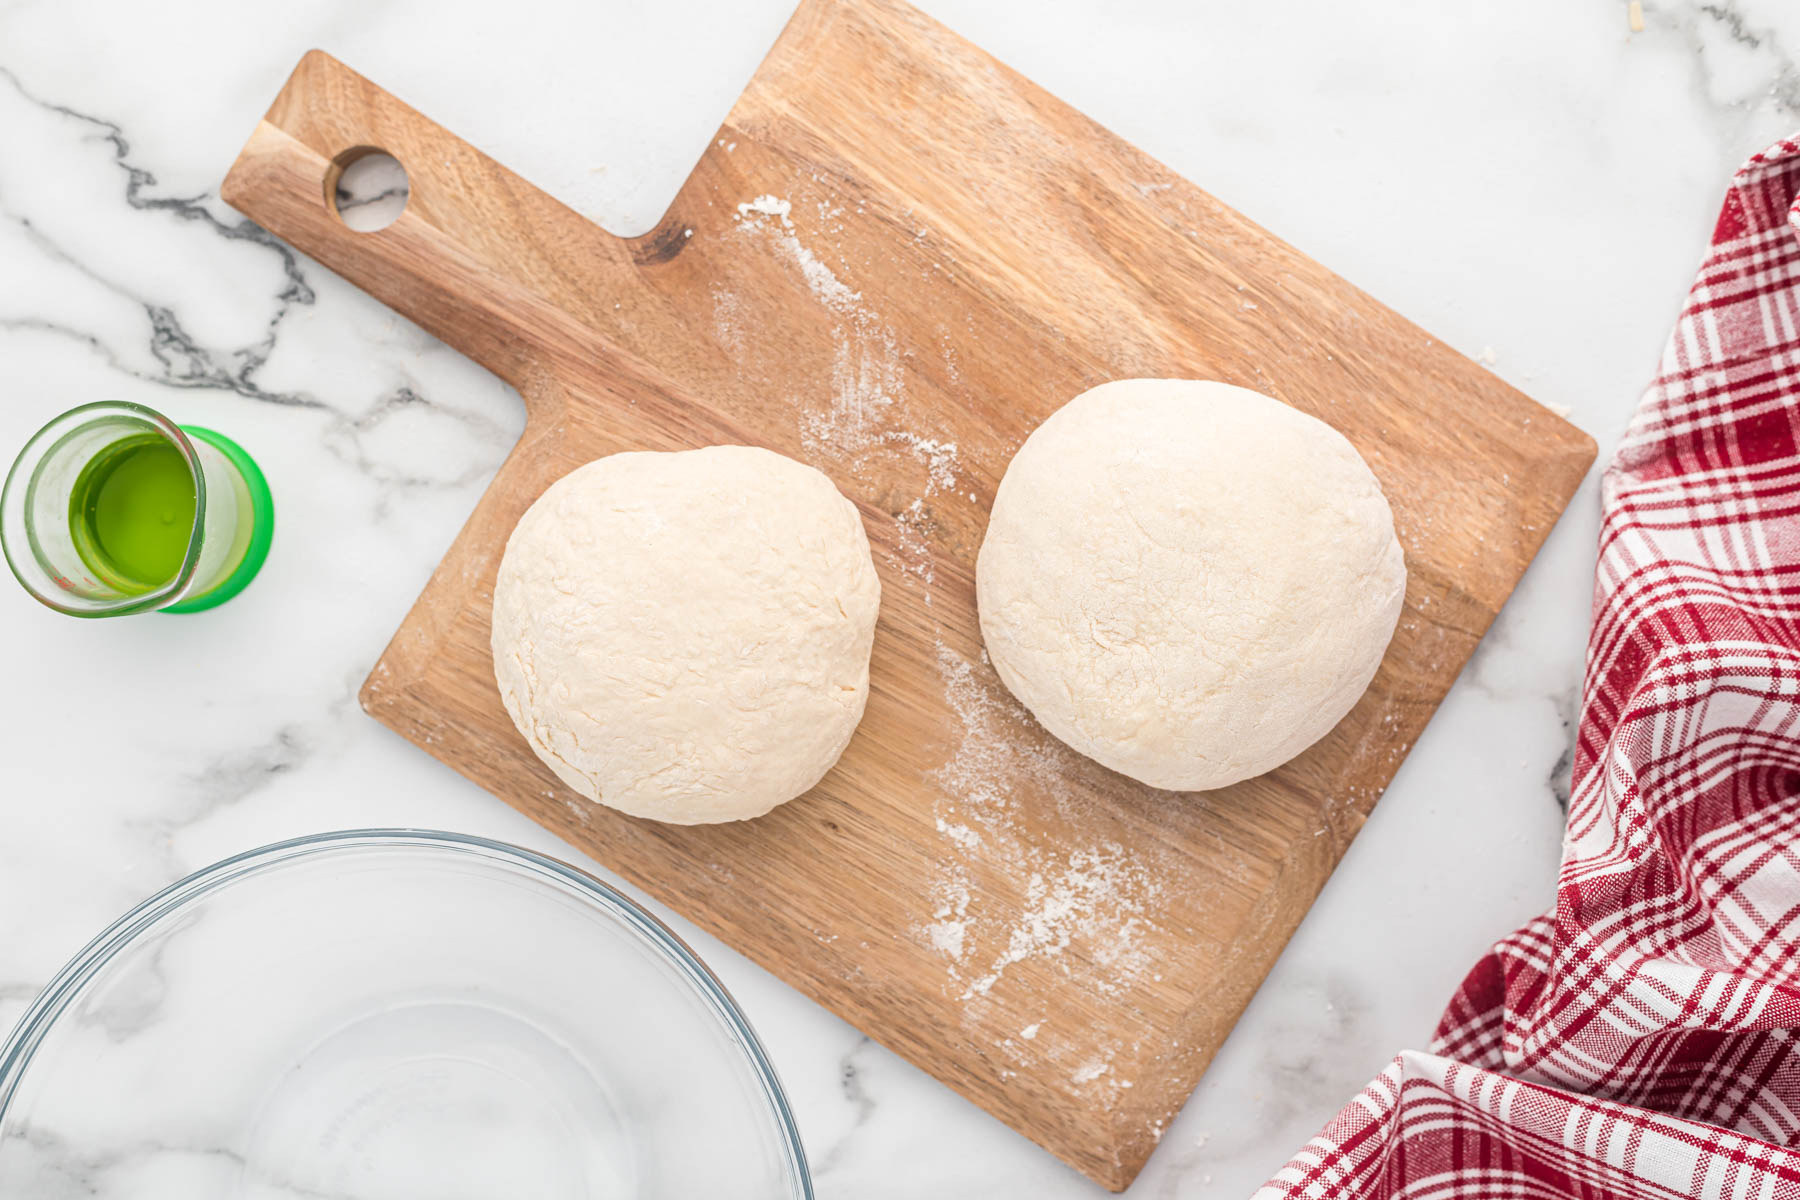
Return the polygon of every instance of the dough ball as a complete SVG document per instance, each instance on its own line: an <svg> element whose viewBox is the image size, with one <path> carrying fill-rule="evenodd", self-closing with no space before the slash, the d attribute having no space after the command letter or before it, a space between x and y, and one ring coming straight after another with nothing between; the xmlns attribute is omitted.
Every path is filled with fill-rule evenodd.
<svg viewBox="0 0 1800 1200"><path fill-rule="evenodd" d="M677 453L624 452L584 465L552 485L521 518L505 549L495 588L491 637L496 677L505 707L533 750L566 784L595 801L635 816L685 825L753 818L809 790L836 763L864 712L880 590L859 513L821 472L770 451L742 446L715 446Z"/></svg>
<svg viewBox="0 0 1800 1200"><path fill-rule="evenodd" d="M998 490L976 570L980 622L988 653L1002 680L1052 734L1102 764L1155 787L1178 790L1214 789L1266 772L1318 741L1351 709L1374 675L1401 612L1406 572L1391 513L1374 475L1347 440L1323 422L1256 392L1216 382L1138 379L1109 382L1077 396L1032 433L1012 460Z"/></svg>

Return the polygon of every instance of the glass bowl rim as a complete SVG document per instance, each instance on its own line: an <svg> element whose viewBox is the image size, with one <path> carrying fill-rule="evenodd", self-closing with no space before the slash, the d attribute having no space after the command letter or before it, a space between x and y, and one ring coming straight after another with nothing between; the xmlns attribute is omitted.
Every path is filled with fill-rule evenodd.
<svg viewBox="0 0 1800 1200"><path fill-rule="evenodd" d="M0 1045L0 1121L7 1116L18 1087L36 1052L68 1006L100 969L157 923L228 884L281 864L340 850L358 850L381 846L444 850L483 857L575 889L664 956L720 1019L752 1066L780 1131L796 1200L814 1200L813 1183L799 1132L775 1069L740 1007L719 979L668 926L618 889L567 863L516 845L474 835L419 828L366 828L319 833L280 841L235 854L183 877L135 905L98 934L51 978Z"/></svg>

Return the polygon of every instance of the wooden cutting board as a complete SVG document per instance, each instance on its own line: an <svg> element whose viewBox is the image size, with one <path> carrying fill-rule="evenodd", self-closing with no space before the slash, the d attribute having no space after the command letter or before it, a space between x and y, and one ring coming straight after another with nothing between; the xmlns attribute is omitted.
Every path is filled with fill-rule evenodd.
<svg viewBox="0 0 1800 1200"><path fill-rule="evenodd" d="M896 0L805 0L656 230L632 240L611 236L321 52L305 56L224 181L228 202L512 383L528 409L527 429L367 681L361 699L372 714L1111 1189L1132 1181L1563 509L1595 455L1590 438L934 22ZM1369 460L1392 502L1410 573L1406 610L1378 677L1355 710L1315 748L1271 775L1207 795L1160 794L1062 748L1012 701L982 656L971 574L992 496L1009 458L1038 421L1087 386L1130 375L1217 378L1268 392L1340 428ZM812 793L751 824L681 829L632 820L578 800L537 762L500 707L487 649L492 579L509 529L549 483L582 462L623 449L681 449L715 442L758 443L819 466L861 507L883 581L867 716L841 762ZM412 182L405 214L373 235L347 231L329 201L342 166L377 147L399 158Z"/></svg>

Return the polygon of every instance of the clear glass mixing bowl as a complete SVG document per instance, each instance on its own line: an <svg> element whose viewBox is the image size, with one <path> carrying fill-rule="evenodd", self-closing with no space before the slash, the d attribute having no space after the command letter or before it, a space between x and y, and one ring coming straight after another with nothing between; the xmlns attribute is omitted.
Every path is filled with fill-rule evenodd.
<svg viewBox="0 0 1800 1200"><path fill-rule="evenodd" d="M448 833L383 830L327 834L271 846L224 861L175 884L118 920L55 977L0 1050L0 1197L158 1200L546 1200L811 1198L801 1143L774 1072L750 1027L720 983L668 929L613 889L566 865L515 847Z"/></svg>

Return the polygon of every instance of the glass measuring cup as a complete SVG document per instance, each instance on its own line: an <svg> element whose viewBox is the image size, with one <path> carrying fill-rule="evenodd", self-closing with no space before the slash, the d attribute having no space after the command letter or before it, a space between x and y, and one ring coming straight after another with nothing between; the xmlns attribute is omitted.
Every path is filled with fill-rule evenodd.
<svg viewBox="0 0 1800 1200"><path fill-rule="evenodd" d="M18 581L39 601L70 616L101 617L149 611L194 612L216 606L240 592L258 572L267 554L273 526L272 497L257 463L229 438L199 426L181 426L146 406L123 402L99 402L76 407L55 418L30 439L13 464L0 493L0 548Z"/></svg>

